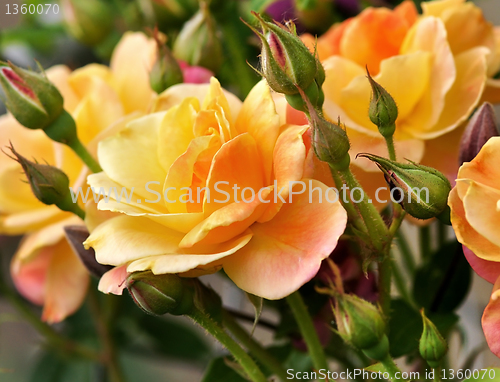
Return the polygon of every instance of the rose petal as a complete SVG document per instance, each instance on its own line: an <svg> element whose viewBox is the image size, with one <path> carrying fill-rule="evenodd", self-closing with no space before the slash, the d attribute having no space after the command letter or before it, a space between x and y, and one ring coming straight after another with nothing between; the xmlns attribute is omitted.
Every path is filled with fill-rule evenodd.
<svg viewBox="0 0 500 382"><path fill-rule="evenodd" d="M486 340L491 351L500 358L500 329L499 325L500 319L500 302L498 290L500 287L500 277L496 281L492 291L492 294L489 302L483 313L482 320L482 326L485 336Z"/></svg>
<svg viewBox="0 0 500 382"><path fill-rule="evenodd" d="M285 204L277 215L271 221L261 224L257 223L252 226L254 236L248 244L235 254L224 260L224 269L228 275L239 287L247 292L269 299L281 299L296 290L316 274L323 259L327 257L335 247L340 236L344 231L347 220L346 212L339 203L328 203L323 197L322 204L318 198L318 191L314 192L311 201L308 193L314 188L319 188L324 197L327 187L323 184L314 180L304 180L306 184L306 191L300 195L294 195L292 203Z"/></svg>
<svg viewBox="0 0 500 382"><path fill-rule="evenodd" d="M122 295L123 290L126 288L126 279L128 276L127 268L127 264L121 266L113 268L104 274L99 281L98 289L102 292L107 294L111 293L117 295Z"/></svg>
<svg viewBox="0 0 500 382"><path fill-rule="evenodd" d="M500 274L500 262L497 262L485 260L478 257L468 248L464 244L463 251L465 256L470 265L477 274L484 279L493 284L497 279Z"/></svg>

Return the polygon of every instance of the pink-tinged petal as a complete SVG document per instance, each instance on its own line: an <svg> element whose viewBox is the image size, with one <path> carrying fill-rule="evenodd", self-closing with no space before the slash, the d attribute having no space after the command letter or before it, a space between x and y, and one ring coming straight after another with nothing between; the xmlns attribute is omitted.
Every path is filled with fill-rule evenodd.
<svg viewBox="0 0 500 382"><path fill-rule="evenodd" d="M126 286L126 279L129 273L127 271L127 264L121 266L113 268L104 274L99 281L98 289L102 292L107 294L111 293L117 295L121 295Z"/></svg>
<svg viewBox="0 0 500 382"><path fill-rule="evenodd" d="M206 185L209 190L204 201L203 211L207 217L215 211L236 201L235 194L238 200L243 200L242 193L243 189L250 188L257 194L259 190L265 186L264 181L264 170L256 142L250 134L244 133L225 143L220 149L214 157ZM240 189L233 189L234 185ZM210 201L208 198L208 193L210 196ZM247 194L245 198L249 198Z"/></svg>
<svg viewBox="0 0 500 382"><path fill-rule="evenodd" d="M198 84L209 83L211 78L214 74L210 70L203 67L197 66L191 66L186 63L182 61L179 61L180 66L183 74L184 79L184 83Z"/></svg>
<svg viewBox="0 0 500 382"><path fill-rule="evenodd" d="M51 260L51 251L47 249L40 251L38 255L30 261L26 262L21 261L18 256L14 257L11 266L11 276L15 286L19 293L34 304L43 305L45 298L45 288L46 278Z"/></svg>
<svg viewBox="0 0 500 382"><path fill-rule="evenodd" d="M65 238L51 248L52 253L50 266L48 270L46 282L45 301L41 320L51 323L59 322L75 312L81 305L86 295L89 282L89 275L87 270L73 251Z"/></svg>
<svg viewBox="0 0 500 382"><path fill-rule="evenodd" d="M488 304L483 313L482 320L482 326L485 336L486 340L491 351L500 358L500 295L499 291L500 285L500 276L496 281L494 286L490 300Z"/></svg>
<svg viewBox="0 0 500 382"><path fill-rule="evenodd" d="M458 241L469 248L476 256L485 260L496 261L500 258L500 247L497 246L489 241L472 227L467 220L465 216L465 212L462 201L459 196L458 188L454 187L450 193L448 203L451 209L451 222Z"/></svg>
<svg viewBox="0 0 500 382"><path fill-rule="evenodd" d="M150 269L154 274L175 273L181 273L189 277L196 276L196 273L204 274L216 272L221 268L221 263L223 259L235 253L248 244L252 237L252 230L247 230L241 235L223 243L212 245L206 245L194 246L188 249L180 250L180 254L171 254L160 256L155 256L145 257L131 263L127 268L128 272L132 272Z"/></svg>
<svg viewBox="0 0 500 382"><path fill-rule="evenodd" d="M476 256L470 249L463 245L463 251L466 258L470 265L477 274L484 279L490 283L494 284L500 274L500 262L490 261L482 259Z"/></svg>
<svg viewBox="0 0 500 382"><path fill-rule="evenodd" d="M147 112L155 93L154 93L149 84L149 74L156 60L156 44L154 40L146 37L143 33L133 32L126 32L114 50L110 65L112 71L114 76L115 87L122 101L124 108L126 114L137 110Z"/></svg>
<svg viewBox="0 0 500 382"><path fill-rule="evenodd" d="M269 87L266 81L262 80L253 88L245 100L241 110L236 121L236 129L238 133L249 133L255 140L263 162L266 183L270 183L273 163L273 151L279 134L280 126L280 121L279 116L276 111Z"/></svg>
<svg viewBox="0 0 500 382"><path fill-rule="evenodd" d="M306 188L302 194L293 196L293 202L284 204L280 211L270 222L252 224L254 236L250 242L238 252L224 260L223 266L229 277L242 289L255 295L270 299L279 299L288 295L296 290L316 274L324 258L328 257L337 244L338 239L345 229L347 218L346 213L339 202L330 203L324 199L328 187L317 181L304 179ZM323 196L321 204L318 198L319 190ZM312 193L311 201L308 193L314 189L320 189ZM335 195L331 191L329 195L333 201Z"/></svg>
<svg viewBox="0 0 500 382"><path fill-rule="evenodd" d="M486 239L495 245L500 246L500 233L498 229L500 226L500 213L497 207L500 200L500 190L495 189L473 181L469 181L469 186L464 198L462 199L467 220L474 230L480 233ZM500 261L500 252L496 258Z"/></svg>
<svg viewBox="0 0 500 382"><path fill-rule="evenodd" d="M464 163L459 169L458 178L463 179L470 179L484 185L498 189L500 189L500 166L497 165L500 163L500 151L498 148L500 145L500 137L491 137L481 149L473 161Z"/></svg>
<svg viewBox="0 0 500 382"><path fill-rule="evenodd" d="M274 150L274 176L277 187L276 188L282 198L286 200L288 198L290 182L299 181L304 178L304 174L306 157L306 147L303 137L310 127L304 126L287 125L282 127L283 131L280 135L276 143ZM258 221L261 223L271 220L278 212L283 204L280 198L274 198Z"/></svg>

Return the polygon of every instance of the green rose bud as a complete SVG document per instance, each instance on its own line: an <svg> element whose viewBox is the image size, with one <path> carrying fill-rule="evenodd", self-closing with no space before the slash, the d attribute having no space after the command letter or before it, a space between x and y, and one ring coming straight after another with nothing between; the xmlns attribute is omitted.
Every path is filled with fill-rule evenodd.
<svg viewBox="0 0 500 382"><path fill-rule="evenodd" d="M127 288L134 301L141 309L147 313L155 315L162 315L168 313L174 315L182 315L190 313L194 306L194 288L190 279L182 278L174 274L169 274L155 275L150 271L144 271L140 272L135 272L128 276L127 281Z"/></svg>
<svg viewBox="0 0 500 382"><path fill-rule="evenodd" d="M376 359L381 359L387 355L388 347L381 346L385 341L385 322L379 309L372 304L354 295L342 294L335 295L336 301L334 312L337 325L337 329L341 337L348 343L361 350L372 350L372 356Z"/></svg>
<svg viewBox="0 0 500 382"><path fill-rule="evenodd" d="M150 84L152 89L159 94L171 86L183 82L183 73L177 61L172 54L170 50L161 40L157 30L155 28L154 37L157 43L157 59L150 73Z"/></svg>
<svg viewBox="0 0 500 382"><path fill-rule="evenodd" d="M200 3L200 9L189 21L185 23L174 44L173 51L174 56L179 59L185 61L190 65L202 66L216 73L221 66L223 61L223 52L215 21L205 3Z"/></svg>
<svg viewBox="0 0 500 382"><path fill-rule="evenodd" d="M372 94L369 109L369 119L378 127L379 131L384 138L392 137L395 131L395 123L398 116L398 108L392 96L379 84L371 77L367 70L368 79L372 88Z"/></svg>
<svg viewBox="0 0 500 382"><path fill-rule="evenodd" d="M317 83L317 87L321 92L321 85L324 81L324 71L321 64L300 39L296 33L294 23L289 23L285 26L275 22L265 21L259 14L253 13L260 23L262 29L262 33L250 26L250 27L262 41L261 64L262 75L265 77L269 85L274 91L288 95L299 94L298 87L303 90L306 91L315 80Z"/></svg>
<svg viewBox="0 0 500 382"><path fill-rule="evenodd" d="M422 308L421 313L423 321L423 332L419 344L419 351L421 355L431 367L439 367L440 362L447 352L448 348L447 343L441 335L434 324L426 317L423 309Z"/></svg>
<svg viewBox="0 0 500 382"><path fill-rule="evenodd" d="M345 130L340 127L340 123L336 124L330 122L312 110L310 122L312 129L312 144L316 154L319 159L339 169L343 169L348 167L350 162L349 152L350 144Z"/></svg>
<svg viewBox="0 0 500 382"><path fill-rule="evenodd" d="M33 193L39 201L47 205L55 205L62 210L72 212L83 218L84 214L78 205L72 201L71 194L69 188L69 178L63 171L53 166L45 164L41 164L34 162L28 160L17 152L12 145L10 149L14 157L10 157L17 161L22 167L29 183Z"/></svg>
<svg viewBox="0 0 500 382"><path fill-rule="evenodd" d="M63 111L63 98L57 89L47 78L43 72L39 73L19 68L11 63L7 64L0 62L0 84L5 94L5 103L7 108L18 121L22 125L31 129L43 129L52 123L60 116Z"/></svg>
<svg viewBox="0 0 500 382"><path fill-rule="evenodd" d="M114 14L108 2L100 0L63 0L61 4L64 17L65 23L70 34L77 40L86 45L93 46L98 44L104 40L110 33L113 29L114 25Z"/></svg>
<svg viewBox="0 0 500 382"><path fill-rule="evenodd" d="M407 213L416 218L421 219L427 219L441 215L446 215L448 208L447 204L448 196L451 190L451 185L447 178L440 172L432 168L411 162L407 164L402 164L379 156L368 154L358 154L359 157L364 157L376 163L380 170L384 173L386 181L390 185L392 198L398 202Z"/></svg>

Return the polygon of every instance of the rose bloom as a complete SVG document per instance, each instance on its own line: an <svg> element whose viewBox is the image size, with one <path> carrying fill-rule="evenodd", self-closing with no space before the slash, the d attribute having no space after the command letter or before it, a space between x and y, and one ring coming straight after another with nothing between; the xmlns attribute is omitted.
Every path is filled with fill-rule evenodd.
<svg viewBox="0 0 500 382"><path fill-rule="evenodd" d="M129 195L133 188L133 198L117 202L114 192L108 202L102 198L97 208L122 213L94 228L84 244L95 249L97 261L116 266L101 278L99 290L121 294L127 273L150 269L154 274L175 273L185 276L197 276L222 269L244 291L270 299L281 298L296 290L316 274L323 259L330 255L346 225L346 214L340 203L326 201L327 186L316 180L308 181L313 172L309 127L284 123L276 109L267 84L263 81L256 85L242 104L235 96L222 90L217 80L213 78L210 85L176 85L162 94L156 104L158 112L133 121L117 135L100 141L97 155L104 172L88 176L88 184L96 189L117 187L118 193L124 188ZM303 181L305 186L304 192L289 199L289 183ZM300 192L304 186L295 183L293 191ZM285 202L274 196L275 187Z"/></svg>
<svg viewBox="0 0 500 382"><path fill-rule="evenodd" d="M482 148L476 157L470 162L465 162L459 169L456 185L451 191L448 203L451 209L451 219L458 241L464 245L464 254L474 270L482 277L488 281L495 284L490 301L483 314L482 323L487 342L491 350L500 358L500 330L499 323L500 307L499 303L500 273L500 232L498 228L500 224L500 170L498 164L500 160L500 137L492 137Z"/></svg>
<svg viewBox="0 0 500 382"><path fill-rule="evenodd" d="M22 241L11 263L11 272L14 283L21 294L34 303L43 306L42 320L57 323L76 310L83 301L89 280L87 271L72 251L64 235L63 226L84 223L71 213L61 211L55 206L47 206L38 201L32 193L29 185L24 182L21 165L2 154L0 160L0 233L11 235L27 234ZM109 68L102 65L92 64L71 72L67 67L57 66L47 70L47 76L57 87L64 98L64 108L75 118L79 138L95 156L97 142L102 138L119 130L129 119L147 112L155 96L149 85L149 71L155 61L156 43L141 33L127 33L116 47ZM62 169L69 176L72 187L84 186L87 170L79 158L66 146L53 142L41 130L30 130L20 125L11 114L0 116L0 144L5 147L11 141L16 150L27 157L33 157Z"/></svg>
<svg viewBox="0 0 500 382"><path fill-rule="evenodd" d="M461 133L459 127L466 120L478 103L484 93L491 100L500 100L498 81L490 78L500 69L500 32L485 20L481 10L471 2L463 0L441 0L422 3L423 15L419 16L412 1L405 1L393 10L382 8L367 8L357 16L335 25L317 41L317 50L326 72L324 113L335 122L339 116L347 128L352 145L352 154L368 152L384 156L388 155L385 141L368 117L368 112L371 90L366 74L366 66L375 80L387 89L397 102L399 112L394 139L399 160L405 158L434 167L446 174L450 180L454 179L457 171L458 145ZM383 181L379 174L369 174L378 171L370 161L358 160L353 162L357 173L368 190L379 187ZM315 42L311 35L304 35L303 40L312 48Z"/></svg>

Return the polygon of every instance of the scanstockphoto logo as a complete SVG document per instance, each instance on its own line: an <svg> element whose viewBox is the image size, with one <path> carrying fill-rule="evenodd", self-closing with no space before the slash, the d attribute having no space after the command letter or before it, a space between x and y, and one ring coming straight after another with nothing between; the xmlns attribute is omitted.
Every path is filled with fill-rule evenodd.
<svg viewBox="0 0 500 382"><path fill-rule="evenodd" d="M215 182L213 190L206 187L199 187L195 189L188 187L183 187L178 190L174 187L169 187L164 190L163 194L151 188L154 185L159 186L161 182L155 181L145 183L145 190L151 194L151 199L147 198L134 199L134 186L130 189L115 187L103 188L87 187L85 193L80 186L76 191L70 188L71 197L74 204L80 200L85 204L91 197L97 204L100 200L108 204L111 198L112 202L141 203L158 203L162 201L168 203L227 203L231 201L237 203L254 203L257 199L264 204L273 202L292 203L293 198L307 193L309 203L334 203L340 200L346 203L359 203L365 199L364 191L359 186L351 189L344 184L340 190L334 187L326 188L314 187L311 179L307 183L303 181L290 181L288 185L279 188L276 179L273 187L265 187L256 191L250 187L241 188L236 184L232 186L226 181ZM399 187L392 187L389 192L391 201L397 203L403 202L406 194L408 203L429 202L429 191L427 187L417 188L409 188L405 190ZM386 203L390 200L382 198L380 192L388 191L388 187L380 187L375 192L375 200L379 203ZM368 203L373 203L372 199L368 198ZM178 195L176 199L173 194Z"/></svg>

